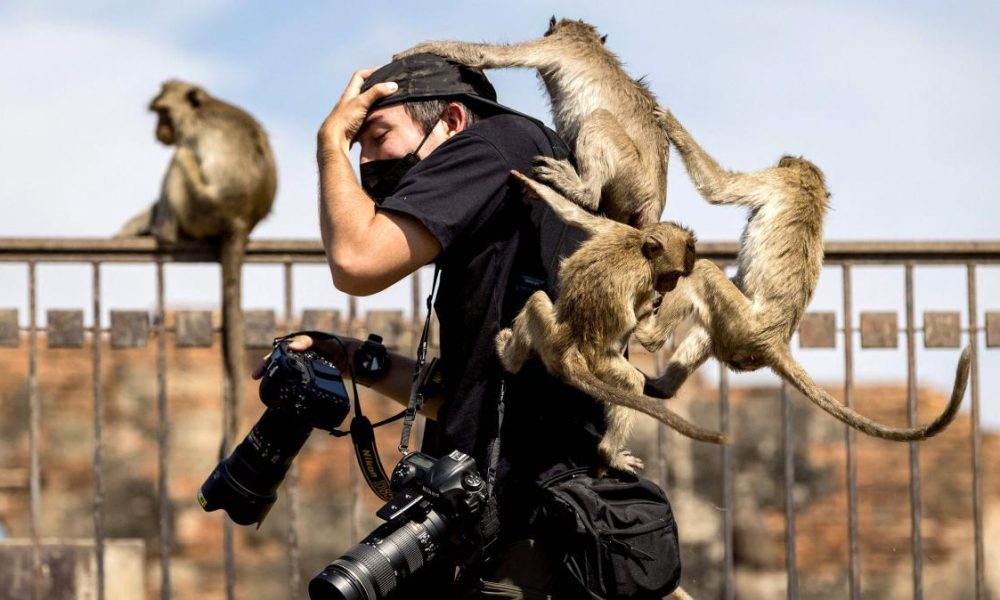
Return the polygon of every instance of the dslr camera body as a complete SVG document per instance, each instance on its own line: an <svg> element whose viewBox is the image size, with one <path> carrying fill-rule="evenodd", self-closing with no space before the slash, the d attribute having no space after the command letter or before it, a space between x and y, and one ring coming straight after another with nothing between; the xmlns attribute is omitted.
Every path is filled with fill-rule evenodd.
<svg viewBox="0 0 1000 600"><path fill-rule="evenodd" d="M474 556L484 547L480 518L489 502L485 489L485 483L479 473L474 459L459 451L454 451L439 459L419 452L408 453L396 466L392 474L391 488L396 495L375 514L386 522L328 566L310 582L309 591L311 600L373 600L385 598L413 573L446 551L456 558Z"/></svg>
<svg viewBox="0 0 1000 600"><path fill-rule="evenodd" d="M266 365L259 389L260 399L268 408L230 456L219 463L198 491L198 500L205 511L212 511L223 508L234 522L244 526L262 522L277 499L276 491L298 453L314 428L332 432L344 421L350 410L350 401L340 372L334 364L313 351L296 352L287 348L291 340L285 339L276 343Z"/></svg>

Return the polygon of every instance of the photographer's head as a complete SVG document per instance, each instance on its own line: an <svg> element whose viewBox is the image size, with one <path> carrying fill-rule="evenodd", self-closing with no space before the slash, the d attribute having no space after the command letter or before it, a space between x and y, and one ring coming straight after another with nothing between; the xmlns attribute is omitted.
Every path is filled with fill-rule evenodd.
<svg viewBox="0 0 1000 600"><path fill-rule="evenodd" d="M374 102L355 138L360 145L361 182L366 191L378 201L391 193L407 171L451 137L467 128L482 117L500 112L517 113L496 102L496 92L482 71L455 64L430 54L418 54L389 63L370 75L361 88L362 93L381 83L394 82L399 86L397 91Z"/></svg>

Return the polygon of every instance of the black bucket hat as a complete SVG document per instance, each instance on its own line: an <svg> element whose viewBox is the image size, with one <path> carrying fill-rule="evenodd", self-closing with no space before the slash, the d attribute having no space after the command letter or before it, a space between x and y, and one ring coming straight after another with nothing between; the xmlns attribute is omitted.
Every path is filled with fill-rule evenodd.
<svg viewBox="0 0 1000 600"><path fill-rule="evenodd" d="M369 76L362 85L361 92L366 91L376 84L387 82L397 82L398 90L394 93L379 99L371 106L370 110L407 101L437 99L456 99L482 109L489 114L504 113L519 115L534 120L527 115L498 103L495 89L481 70L450 62L436 55L423 53L409 56L384 65Z"/></svg>

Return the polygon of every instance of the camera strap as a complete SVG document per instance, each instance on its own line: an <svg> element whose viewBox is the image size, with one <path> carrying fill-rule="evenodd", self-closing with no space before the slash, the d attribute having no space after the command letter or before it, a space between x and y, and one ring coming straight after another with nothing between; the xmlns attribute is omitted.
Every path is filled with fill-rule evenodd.
<svg viewBox="0 0 1000 600"><path fill-rule="evenodd" d="M406 456L409 452L409 443L412 427L417 413L423 406L425 399L423 393L423 381L420 375L426 360L427 351L434 296L440 273L440 266L435 266L431 289L426 301L426 315L418 347L408 405L404 412L404 417L400 441L398 448L399 452Z"/></svg>

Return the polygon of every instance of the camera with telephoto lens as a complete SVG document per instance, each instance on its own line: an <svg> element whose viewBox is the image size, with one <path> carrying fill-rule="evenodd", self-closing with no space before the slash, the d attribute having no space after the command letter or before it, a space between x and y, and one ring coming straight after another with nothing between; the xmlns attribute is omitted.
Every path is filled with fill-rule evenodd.
<svg viewBox="0 0 1000 600"><path fill-rule="evenodd" d="M475 460L457 450L437 459L419 452L409 453L397 464L392 475L391 488L396 495L376 513L386 522L332 563L309 583L309 592L311 600L376 600L385 598L408 577L446 551L453 555L469 557L484 547L482 520L488 501L484 482L477 469Z"/></svg>
<svg viewBox="0 0 1000 600"><path fill-rule="evenodd" d="M334 364L313 351L298 352L288 349L289 338L277 342L267 361L259 389L260 399L268 408L229 457L219 463L198 491L198 500L206 512L223 508L234 522L243 525L261 523L277 499L276 489L283 480L293 460L314 428L332 431L344 421L350 409L349 398L340 372Z"/></svg>

